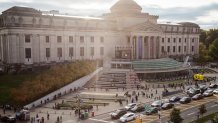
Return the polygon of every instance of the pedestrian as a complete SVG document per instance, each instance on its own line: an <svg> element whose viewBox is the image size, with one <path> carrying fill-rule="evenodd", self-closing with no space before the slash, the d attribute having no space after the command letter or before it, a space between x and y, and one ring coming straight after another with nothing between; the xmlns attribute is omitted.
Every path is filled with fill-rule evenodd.
<svg viewBox="0 0 218 123"><path fill-rule="evenodd" d="M128 104L128 99L126 99L126 104Z"/></svg>
<svg viewBox="0 0 218 123"><path fill-rule="evenodd" d="M98 105L96 105L96 109L98 110Z"/></svg>
<svg viewBox="0 0 218 123"><path fill-rule="evenodd" d="M47 120L49 120L49 113L47 113Z"/></svg>
<svg viewBox="0 0 218 123"><path fill-rule="evenodd" d="M62 122L62 116L60 116L60 122Z"/></svg>
<svg viewBox="0 0 218 123"><path fill-rule="evenodd" d="M41 118L41 123L44 123L44 117Z"/></svg>
<svg viewBox="0 0 218 123"><path fill-rule="evenodd" d="M59 123L60 122L59 117L58 115L57 119L57 123Z"/></svg>

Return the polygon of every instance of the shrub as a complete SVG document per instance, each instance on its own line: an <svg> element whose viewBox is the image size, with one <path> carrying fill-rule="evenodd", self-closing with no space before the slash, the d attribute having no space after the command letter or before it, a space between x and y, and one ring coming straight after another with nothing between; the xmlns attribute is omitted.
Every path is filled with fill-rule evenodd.
<svg viewBox="0 0 218 123"><path fill-rule="evenodd" d="M18 88L11 89L11 94L13 98L13 102L15 102L20 105L24 105L38 99L43 96L52 92L82 77L89 74L95 70L96 68L96 62L92 61L77 61L73 63L72 63L54 66L47 70L46 70L38 75L33 79L29 80L23 82L21 86Z"/></svg>

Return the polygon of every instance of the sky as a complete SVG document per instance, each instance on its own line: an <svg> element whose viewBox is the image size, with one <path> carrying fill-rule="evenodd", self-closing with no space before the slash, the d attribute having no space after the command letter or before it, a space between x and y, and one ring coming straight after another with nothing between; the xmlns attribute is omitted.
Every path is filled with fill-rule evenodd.
<svg viewBox="0 0 218 123"><path fill-rule="evenodd" d="M170 22L175 23L187 21L192 22L199 24L201 28L205 29L218 28L218 0L134 0L143 8L142 12L148 13L152 15L159 15L158 23ZM35 9L44 11L55 10L59 10L59 12L64 14L67 13L71 15L86 16L99 16L105 13L110 12L109 8L119 0L0 0L0 12L1 12L13 6L22 6L35 8Z"/></svg>

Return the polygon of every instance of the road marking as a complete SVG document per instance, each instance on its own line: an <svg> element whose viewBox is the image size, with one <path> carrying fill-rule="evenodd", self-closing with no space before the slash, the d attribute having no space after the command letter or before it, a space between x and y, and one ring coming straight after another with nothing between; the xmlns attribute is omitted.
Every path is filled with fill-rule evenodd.
<svg viewBox="0 0 218 123"><path fill-rule="evenodd" d="M102 119L97 119L89 118L90 120L102 122L107 123L114 123L110 121L100 120Z"/></svg>
<svg viewBox="0 0 218 123"><path fill-rule="evenodd" d="M218 106L216 105L211 105L213 106L209 106L212 108Z"/></svg>
<svg viewBox="0 0 218 123"><path fill-rule="evenodd" d="M190 113L186 115L192 115L196 113L194 112Z"/></svg>

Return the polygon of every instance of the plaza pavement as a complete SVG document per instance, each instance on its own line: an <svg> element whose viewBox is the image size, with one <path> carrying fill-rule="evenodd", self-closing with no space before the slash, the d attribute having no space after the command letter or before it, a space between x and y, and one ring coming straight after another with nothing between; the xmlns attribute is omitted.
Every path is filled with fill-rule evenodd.
<svg viewBox="0 0 218 123"><path fill-rule="evenodd" d="M89 123L85 120L80 120L79 121L78 116L76 116L73 110L56 110L52 108L55 104L56 103L61 103L63 99L64 100L70 100L78 94L82 92L91 93L101 93L102 95L110 93L114 94L122 95L127 91L131 91L135 90L136 92L140 91L139 92L143 91L147 94L149 94L153 93L155 98L161 96L161 94L163 90L163 88L158 88L157 90L157 94L155 94L156 92L156 88L151 88L152 87L151 85L149 90L150 91L131 89L132 90L128 90L118 89L120 90L114 89L109 89L109 91L101 90L99 89L94 91L93 89L85 90L77 91L79 92L69 94L62 97L56 100L50 102L41 106L31 110L30 112L31 117L35 117L37 113L41 119L41 117L44 117L45 121L45 123L56 123L57 117L61 116L62 118L62 123ZM109 105L105 106L98 106L98 110L97 107L94 107L93 110L95 112L95 116L98 115L105 114L103 113L108 113L117 109L123 108L126 104L126 102L123 102L123 106L122 106L117 102L109 102ZM154 98L150 99L152 98L141 97L143 96L141 94L139 97L138 103L142 102L142 103L154 101ZM3 114L2 108L1 110L0 108L0 113L3 117L3 115L13 115L14 113L15 112L6 110L6 114ZM47 113L49 113L50 117L48 121L47 119ZM169 91L173 91L177 89L175 89L169 88ZM131 98L127 101L130 103L131 102ZM19 122L22 123L27 123L25 122Z"/></svg>

